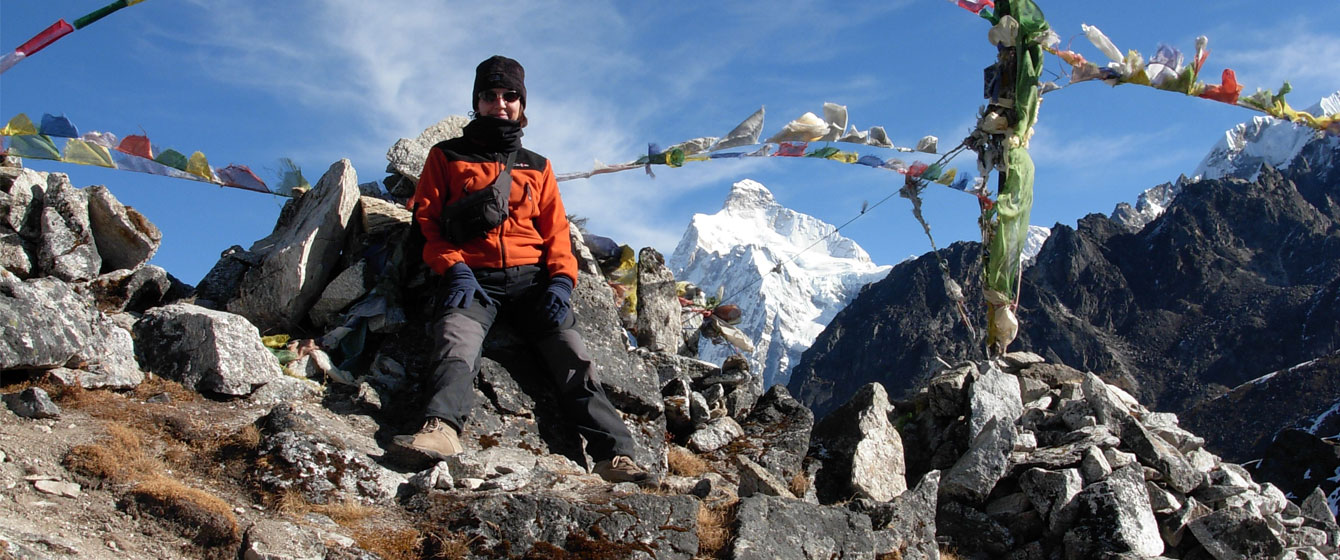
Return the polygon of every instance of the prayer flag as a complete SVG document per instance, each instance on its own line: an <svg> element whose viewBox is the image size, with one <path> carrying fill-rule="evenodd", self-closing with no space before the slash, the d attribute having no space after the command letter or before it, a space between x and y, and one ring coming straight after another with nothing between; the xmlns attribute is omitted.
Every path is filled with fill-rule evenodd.
<svg viewBox="0 0 1340 560"><path fill-rule="evenodd" d="M13 136L24 135L34 135L39 133L37 128L26 114L19 113L9 121L3 129L0 129L0 134Z"/></svg>
<svg viewBox="0 0 1340 560"><path fill-rule="evenodd" d="M63 19L60 20L53 24L15 49L18 52L22 53L26 56L30 56L41 50L60 38L72 32L75 29Z"/></svg>
<svg viewBox="0 0 1340 560"><path fill-rule="evenodd" d="M213 173L204 154L199 151L197 151L192 154L187 163L185 171L203 178L210 181L215 181Z"/></svg>
<svg viewBox="0 0 1340 560"><path fill-rule="evenodd" d="M8 155L37 159L56 160L61 160L60 153L50 138L42 135L33 134L31 135L24 135L10 136L11 140Z"/></svg>
<svg viewBox="0 0 1340 560"><path fill-rule="evenodd" d="M149 159L153 159L151 144L148 138L142 135L131 135L123 139L116 149L125 153Z"/></svg>
<svg viewBox="0 0 1340 560"><path fill-rule="evenodd" d="M243 165L232 164L217 170L220 182L225 186L227 186L260 192L269 193L269 190L260 178L253 173L248 167Z"/></svg>
<svg viewBox="0 0 1340 560"><path fill-rule="evenodd" d="M78 138L79 134L76 128L64 115L56 116L48 113L43 115L41 122L40 133L48 136L70 138Z"/></svg>
<svg viewBox="0 0 1340 560"><path fill-rule="evenodd" d="M92 165L111 168L117 168L107 148L78 139L71 139L66 144L64 157L60 160L66 162L87 165Z"/></svg>

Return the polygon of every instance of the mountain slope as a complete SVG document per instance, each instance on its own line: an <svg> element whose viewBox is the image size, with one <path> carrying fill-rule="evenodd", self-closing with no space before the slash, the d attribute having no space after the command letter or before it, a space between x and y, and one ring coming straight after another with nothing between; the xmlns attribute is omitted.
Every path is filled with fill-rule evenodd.
<svg viewBox="0 0 1340 560"><path fill-rule="evenodd" d="M1330 294L1340 273L1340 184L1334 137L1309 141L1282 172L1266 166L1254 182L1233 178L1188 182L1162 215L1137 232L1102 215L1080 219L1077 229L1059 224L1024 277L1020 307L1023 329L1014 348L1034 351L1054 361L1098 373L1159 410L1179 411L1263 374L1316 358L1340 345L1340 303ZM870 288L837 317L803 357L788 388L821 416L867 381L882 381L894 396L916 387L908 374L939 356L951 363L980 352L948 323L954 315L942 295L934 260L925 257L896 267L887 280ZM946 249L954 278L967 281L965 292L976 293L976 243Z"/></svg>
<svg viewBox="0 0 1340 560"><path fill-rule="evenodd" d="M835 227L813 217L782 207L762 184L747 179L734 184L720 212L710 215L696 214L668 263L676 278L696 284L711 293L721 286L724 302L738 305L744 313L738 326L754 341L755 351L748 356L752 371L763 372L764 386L787 383L793 364L839 309L845 306L865 284L881 279L891 267L874 265L866 252L853 241L837 234ZM699 358L718 363L735 351L727 345L702 344Z"/></svg>

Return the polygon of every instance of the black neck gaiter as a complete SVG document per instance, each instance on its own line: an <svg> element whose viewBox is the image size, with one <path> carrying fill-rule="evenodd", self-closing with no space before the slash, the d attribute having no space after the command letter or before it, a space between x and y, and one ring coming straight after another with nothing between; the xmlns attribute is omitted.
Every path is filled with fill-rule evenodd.
<svg viewBox="0 0 1340 560"><path fill-rule="evenodd" d="M516 151L522 147L521 140L523 133L519 122L490 116L478 116L464 128L464 136L469 139L480 144L490 151L501 153L508 153Z"/></svg>

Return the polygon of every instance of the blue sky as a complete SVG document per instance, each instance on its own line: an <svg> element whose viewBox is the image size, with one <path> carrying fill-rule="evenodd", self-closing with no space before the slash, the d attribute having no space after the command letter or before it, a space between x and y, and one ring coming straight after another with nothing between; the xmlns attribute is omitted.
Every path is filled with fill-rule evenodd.
<svg viewBox="0 0 1340 560"><path fill-rule="evenodd" d="M147 0L73 33L0 75L0 117L65 113L82 131L145 133L158 145L207 154L212 165L245 164L273 185L281 157L293 158L313 182L340 157L352 160L362 182L384 179L386 149L449 115L467 112L474 66L494 53L517 58L528 70L528 147L550 157L559 172L589 170L596 160L612 163L634 160L653 142L665 146L693 137L723 135L760 106L766 106L765 137L807 111L821 114L824 101L846 105L856 127L884 126L896 145L911 145L928 133L950 147L967 135L981 106L982 71L996 56L986 38L988 23L946 1L819 2L629 2L261 1ZM1245 109L1147 88L1086 82L1046 95L1031 148L1038 167L1033 224L1049 226L1111 209L1151 186L1190 172L1229 127L1259 114ZM1209 36L1208 76L1233 67L1246 93L1292 81L1291 104L1302 109L1340 88L1340 29L1340 3L1335 0L1065 2L1038 2L1063 43L1094 61L1102 56L1081 34L1081 22L1100 27L1119 47L1150 55L1161 42L1190 53L1197 35ZM630 245L672 252L693 214L717 211L734 181L750 177L766 185L782 204L839 225L899 187L901 175L828 161L773 158L697 163L678 169L658 168L655 180L633 170L560 184L569 212L589 219L588 229ZM229 245L248 246L272 229L283 198L130 172L28 160L35 169L68 173L76 187L101 183L164 230L164 241L154 262L188 283L197 283ZM930 249L907 202L896 197L842 230L884 265ZM107 0L4 0L0 5L0 49L7 52L61 17L69 22L105 4ZM932 185L924 208L939 245L977 237L975 198ZM1063 67L1049 56L1045 79ZM953 165L972 169L967 155Z"/></svg>

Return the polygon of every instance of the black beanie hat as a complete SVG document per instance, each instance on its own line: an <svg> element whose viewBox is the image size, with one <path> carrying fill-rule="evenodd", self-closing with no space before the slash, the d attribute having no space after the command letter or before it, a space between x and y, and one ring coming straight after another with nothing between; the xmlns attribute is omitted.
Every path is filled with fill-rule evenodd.
<svg viewBox="0 0 1340 560"><path fill-rule="evenodd" d="M480 63L477 67L472 96L471 107L477 110L477 106L479 93L485 90L496 88L504 88L516 91L520 94L521 106L526 107L526 89L524 83L524 68L516 60L499 55L495 55Z"/></svg>

